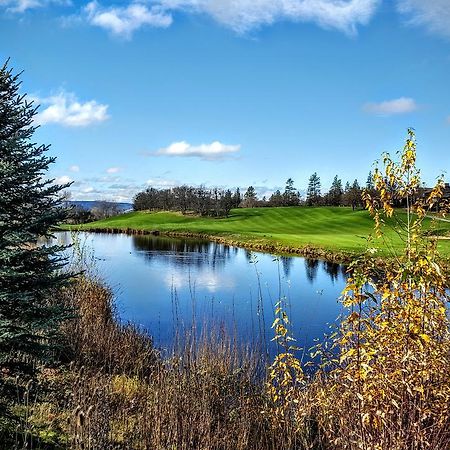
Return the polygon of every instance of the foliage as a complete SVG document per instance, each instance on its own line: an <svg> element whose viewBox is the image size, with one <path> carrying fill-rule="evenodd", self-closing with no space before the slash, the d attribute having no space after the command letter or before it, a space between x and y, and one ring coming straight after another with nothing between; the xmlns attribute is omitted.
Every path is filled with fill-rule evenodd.
<svg viewBox="0 0 450 450"><path fill-rule="evenodd" d="M340 206L342 203L342 197L344 192L341 179L339 179L337 175L334 178L331 186L327 196L328 198L328 203L333 206Z"/></svg>
<svg viewBox="0 0 450 450"><path fill-rule="evenodd" d="M21 419L11 407L12 399L26 395L29 376L35 375L37 365L52 363L58 346L59 327L62 320L67 317L67 312L63 305L53 301L54 292L67 281L71 274L62 274L59 269L66 263L59 254L60 246L42 246L38 239L51 237L51 229L67 216L62 206L61 190L68 186L60 186L45 178L45 173L55 159L47 156L48 146L35 144L32 139L36 129L33 125L36 107L26 99L26 95L19 94L20 74L14 74L7 61L0 69L0 288L0 416L0 440L10 443L9 439L14 435L14 428ZM15 382L16 375L21 383ZM23 379L18 377L25 374Z"/></svg>
<svg viewBox="0 0 450 450"><path fill-rule="evenodd" d="M351 185L347 183L343 196L343 204L346 206L351 206L353 210L363 205L362 190L357 179L355 179Z"/></svg>
<svg viewBox="0 0 450 450"><path fill-rule="evenodd" d="M278 352L268 370L266 388L269 399L267 410L268 416L273 428L279 433L281 433L287 438L292 438L297 439L297 432L300 425L301 419L299 404L299 392L306 387L306 381L300 361L295 354L300 349L295 346L295 340L290 332L291 326L286 310L286 299L282 298L275 304L275 317L272 327L275 331L275 335L273 339L277 344ZM292 446L292 441L288 443Z"/></svg>
<svg viewBox="0 0 450 450"><path fill-rule="evenodd" d="M255 206L256 206L257 198L256 191L254 187L253 186L249 186L244 194L244 197L241 206L245 207L249 207L251 208Z"/></svg>
<svg viewBox="0 0 450 450"><path fill-rule="evenodd" d="M230 190L217 189L219 188L208 189L203 186L197 187L183 185L168 189L148 188L146 191L140 192L134 197L133 206L135 210L152 210L179 211L185 214L189 212L204 216L227 217L231 209L238 207L241 202L241 195L238 188L233 194Z"/></svg>
<svg viewBox="0 0 450 450"><path fill-rule="evenodd" d="M298 206L300 203L300 196L299 192L295 189L294 184L294 182L292 178L288 178L286 182L285 190L282 196L283 198L283 206Z"/></svg>
<svg viewBox="0 0 450 450"><path fill-rule="evenodd" d="M416 144L413 130L408 130L408 136L398 164L387 154L383 156L384 169L376 169L373 176L375 195L366 190L364 197L368 209L374 217L376 236L385 238L384 230L387 219L395 218L396 230L404 244L403 252L395 252L390 266L380 274L373 257L375 249L369 248L367 254L351 266L351 274L343 294L343 303L350 311L343 321L335 341L338 358L333 359L321 390L320 405L324 431L332 443L340 448L395 449L441 449L450 447L450 346L449 323L446 309L448 280L441 268L435 242L424 237L424 221L427 213L440 201L443 190L443 180L439 179L434 189L426 196L418 196L420 177L416 164ZM406 206L406 215L399 215L392 205L395 200L403 200Z"/></svg>
<svg viewBox="0 0 450 450"><path fill-rule="evenodd" d="M316 206L320 204L321 196L321 183L320 178L315 171L309 179L306 197L306 202L308 206Z"/></svg>
<svg viewBox="0 0 450 450"><path fill-rule="evenodd" d="M65 316L64 307L50 303L51 292L69 277L58 272L65 260L58 256L59 247L38 245L38 239L50 236L51 228L59 223L66 215L61 205L61 199L58 195L65 186L59 186L44 178L46 172L55 159L45 155L49 146L33 144L32 138L35 131L33 120L36 113L36 107L26 100L26 96L19 94L19 75L15 75L6 63L0 70L0 269L0 367L4 370L30 370L37 361L50 358L51 348L55 343L54 336L60 321Z"/></svg>

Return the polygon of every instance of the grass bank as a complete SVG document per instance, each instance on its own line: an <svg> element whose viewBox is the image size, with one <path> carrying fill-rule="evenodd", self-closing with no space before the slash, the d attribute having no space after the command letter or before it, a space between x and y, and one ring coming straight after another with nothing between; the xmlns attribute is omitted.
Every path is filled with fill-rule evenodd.
<svg viewBox="0 0 450 450"><path fill-rule="evenodd" d="M66 227L84 231L94 231L140 233L158 232L163 234L182 236L195 236L252 249L277 253L294 253L341 262L349 261L354 255L364 251L367 246L367 237L373 233L373 220L367 211L341 207L287 207L283 208L244 208L232 210L229 217L219 219L185 215L171 212L133 212L88 224ZM439 243L440 251L444 257L450 257L450 240L444 238L450 237L450 223L426 219L425 227L430 229L430 234L440 238ZM395 230L396 224L391 222L393 229L386 231L386 237L392 241L392 247L388 249L376 240L369 245L380 247L380 255L386 257L393 250L401 249L403 245Z"/></svg>

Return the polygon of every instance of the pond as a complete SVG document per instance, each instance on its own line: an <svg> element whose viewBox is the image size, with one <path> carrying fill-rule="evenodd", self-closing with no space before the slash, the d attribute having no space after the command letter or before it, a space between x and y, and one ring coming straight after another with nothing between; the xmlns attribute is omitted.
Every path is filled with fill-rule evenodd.
<svg viewBox="0 0 450 450"><path fill-rule="evenodd" d="M345 267L337 264L294 256L276 257L272 255L202 240L173 238L148 235L107 234L99 233L78 233L77 241L93 255L98 272L115 293L118 314L121 321L135 324L148 330L159 348L171 348L176 330L190 329L194 323L198 331L207 325L223 326L245 343L253 344L257 342L272 350L274 304L283 296L289 304L287 309L298 345L307 349L323 338L342 312L342 307L338 299L345 285ZM58 244L70 244L72 238L69 232L57 233Z"/></svg>

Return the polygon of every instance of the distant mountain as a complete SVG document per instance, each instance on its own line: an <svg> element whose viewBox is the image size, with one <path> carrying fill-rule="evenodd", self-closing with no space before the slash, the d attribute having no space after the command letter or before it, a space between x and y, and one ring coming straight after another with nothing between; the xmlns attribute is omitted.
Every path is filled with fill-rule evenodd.
<svg viewBox="0 0 450 450"><path fill-rule="evenodd" d="M131 203L119 202L107 202L98 200L96 201L71 201L73 200L67 201L67 206L73 206L80 207L86 210L90 211L94 208L100 206L98 205L106 203L115 205L121 212L127 211L133 209L133 205Z"/></svg>

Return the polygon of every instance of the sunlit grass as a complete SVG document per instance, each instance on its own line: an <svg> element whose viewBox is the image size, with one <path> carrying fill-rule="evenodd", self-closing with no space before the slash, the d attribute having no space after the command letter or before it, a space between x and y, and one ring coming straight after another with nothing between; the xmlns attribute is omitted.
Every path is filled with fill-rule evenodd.
<svg viewBox="0 0 450 450"><path fill-rule="evenodd" d="M107 219L75 227L84 230L100 228L143 230L157 230L163 232L195 233L226 238L244 243L275 244L294 248L308 246L320 248L331 251L341 251L355 253L363 251L367 246L367 237L373 233L373 221L367 211L341 207L321 207L317 208L301 207L287 207L285 208L244 208L232 210L229 217L220 219L199 217L170 212L133 212ZM436 232L431 233L442 236L450 233L450 223L440 221L435 224ZM403 243L394 230L387 230L387 237L392 238L393 249L399 249ZM446 256L450 256L450 240L441 239L439 243L441 252ZM376 240L369 245L378 247L382 244ZM426 220L426 227L432 227L432 220ZM388 254L389 250L383 249L382 254Z"/></svg>

